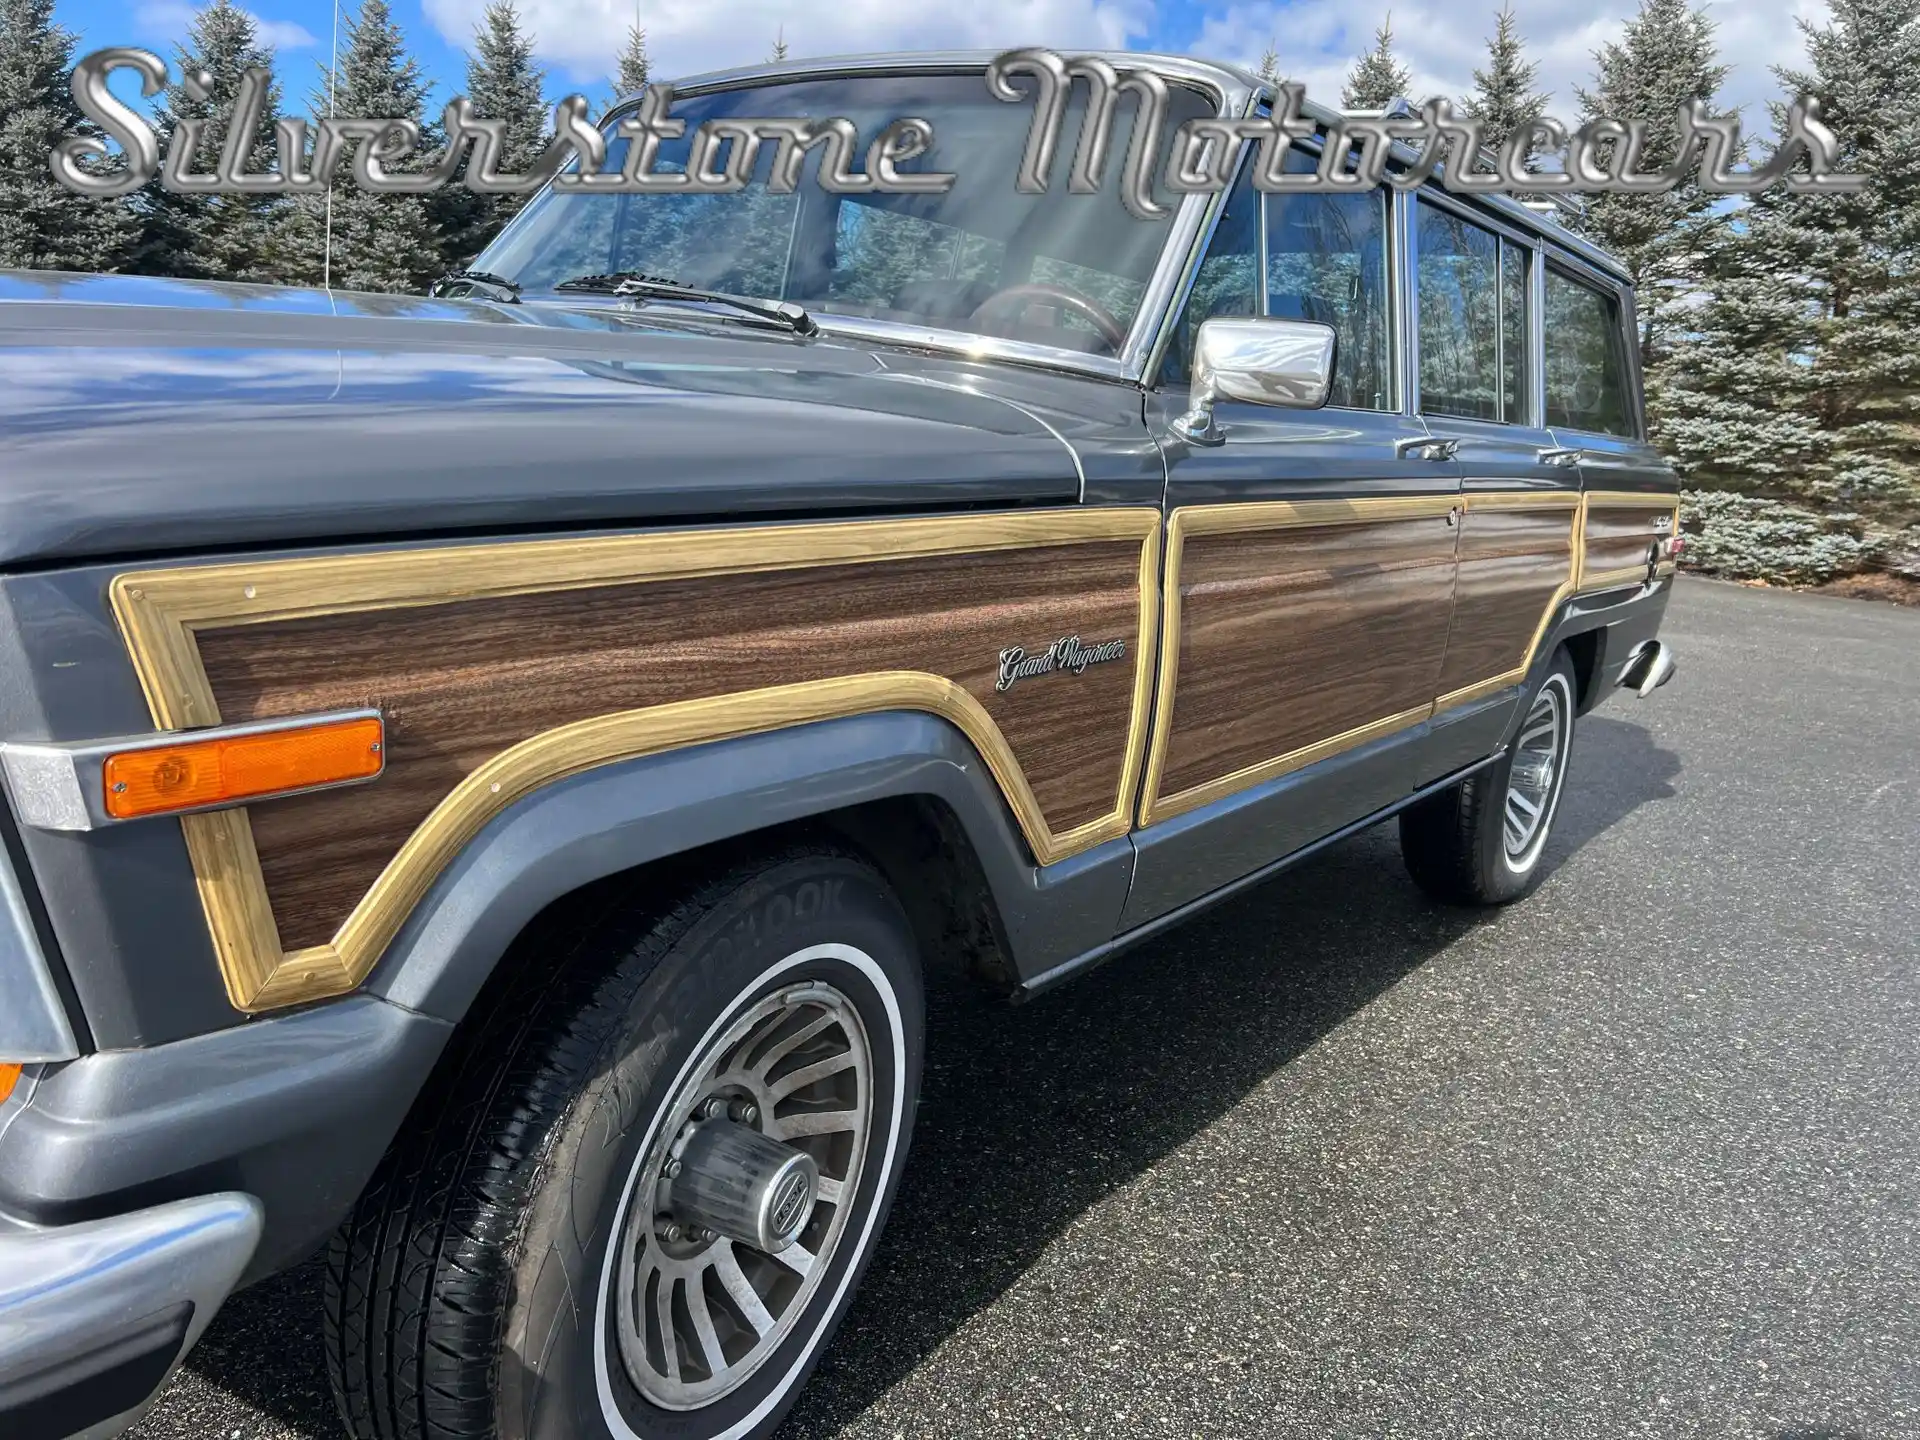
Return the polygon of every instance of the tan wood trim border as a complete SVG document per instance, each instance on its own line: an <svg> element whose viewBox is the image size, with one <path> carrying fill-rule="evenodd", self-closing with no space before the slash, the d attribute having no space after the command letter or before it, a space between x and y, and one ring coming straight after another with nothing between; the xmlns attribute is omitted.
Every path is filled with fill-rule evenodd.
<svg viewBox="0 0 1920 1440"><path fill-rule="evenodd" d="M1176 509L1168 521L1160 660L1160 703L1150 750L1140 812L1142 825L1157 823L1429 720L1438 713L1521 683L1530 671L1554 613L1575 590L1584 550L1585 496L1571 492L1456 492L1437 496L1363 498L1354 500L1253 502ZM1522 666L1437 697L1432 703L1384 717L1172 795L1159 795L1177 699L1181 617L1179 582L1183 542L1188 534L1223 533L1440 516L1457 506L1466 509L1566 509L1573 512L1568 538L1568 575L1546 604Z"/></svg>
<svg viewBox="0 0 1920 1440"><path fill-rule="evenodd" d="M915 709L943 716L962 730L982 753L1039 863L1046 864L1129 832L1151 708L1158 618L1159 512L1143 508L1093 509L686 531L372 552L125 573L111 583L110 599L158 728L171 730L220 723L219 711L194 638L198 630L275 620L626 583L1127 539L1141 542L1135 672L1125 751L1110 813L1063 833L1052 833L1006 737L978 701L947 678L911 670L858 674L621 712L553 729L504 751L466 777L416 829L327 944L284 953L244 808L180 817L229 998L241 1010L262 1010L344 994L364 979L434 879L493 815L540 786L597 765L682 746L885 709Z"/></svg>

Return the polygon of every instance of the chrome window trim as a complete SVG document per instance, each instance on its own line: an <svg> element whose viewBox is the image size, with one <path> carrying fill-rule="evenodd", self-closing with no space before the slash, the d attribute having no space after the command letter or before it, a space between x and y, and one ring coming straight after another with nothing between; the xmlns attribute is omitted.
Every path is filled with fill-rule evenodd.
<svg viewBox="0 0 1920 1440"><path fill-rule="evenodd" d="M100 740L72 742L8 742L0 745L0 762L19 824L49 831L79 832L218 809L231 809L254 801L228 801L127 819L108 814L100 774L106 758L114 754L351 721L383 718L377 708L353 709ZM275 792L271 798L367 783L384 773L385 752L382 748L380 770L369 776Z"/></svg>
<svg viewBox="0 0 1920 1440"><path fill-rule="evenodd" d="M75 1059L79 1053L77 1043L38 937L21 882L8 858L0 853L0 1062L43 1063Z"/></svg>

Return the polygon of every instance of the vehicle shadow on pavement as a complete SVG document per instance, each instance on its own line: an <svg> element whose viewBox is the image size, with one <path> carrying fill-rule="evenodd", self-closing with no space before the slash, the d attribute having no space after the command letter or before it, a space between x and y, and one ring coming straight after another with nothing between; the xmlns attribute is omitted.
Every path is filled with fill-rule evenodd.
<svg viewBox="0 0 1920 1440"><path fill-rule="evenodd" d="M1069 986L1013 1010L957 989L932 994L926 1074L911 1158L892 1218L855 1305L785 1427L780 1440L831 1435L858 1415L1024 1273L1065 1226L1203 1130L1347 1018L1483 922L1488 913L1433 905L1413 886L1400 862L1396 827L1389 822L1311 859ZM1641 805L1671 797L1680 761L1637 725L1591 715L1582 721L1552 858L1556 866Z"/></svg>
<svg viewBox="0 0 1920 1440"><path fill-rule="evenodd" d="M1024 1274L1063 1228L1211 1124L1336 1026L1481 923L1485 913L1432 905L1405 876L1392 823L1321 854L1064 988L1013 1008L956 979L933 978L926 1073L911 1160L893 1214L860 1295L782 1434L788 1440L831 1434L860 1413ZM234 1297L187 1363L188 1379L227 1392L304 1438L331 1440L338 1432L321 1359L319 1263L313 1262ZM1557 867L1641 805L1670 798L1680 761L1635 724L1592 715L1583 719L1549 861Z"/></svg>
<svg viewBox="0 0 1920 1440"><path fill-rule="evenodd" d="M1659 745L1645 726L1602 714L1589 714L1579 721L1565 785L1547 852L1549 865L1558 867L1596 837L1612 829L1626 816L1646 804L1673 799L1677 794L1673 782L1682 769L1681 757Z"/></svg>

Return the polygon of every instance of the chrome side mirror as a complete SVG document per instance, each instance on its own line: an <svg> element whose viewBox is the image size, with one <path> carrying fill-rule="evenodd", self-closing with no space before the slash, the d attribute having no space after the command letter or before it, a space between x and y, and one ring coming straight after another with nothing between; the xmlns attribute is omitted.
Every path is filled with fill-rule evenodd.
<svg viewBox="0 0 1920 1440"><path fill-rule="evenodd" d="M1213 418L1214 403L1222 397L1262 405L1311 409L1325 405L1331 388L1336 335L1332 327L1316 322L1257 317L1222 317L1205 320L1199 328L1193 361L1189 410L1170 424L1175 434L1193 444L1221 444L1224 438Z"/></svg>

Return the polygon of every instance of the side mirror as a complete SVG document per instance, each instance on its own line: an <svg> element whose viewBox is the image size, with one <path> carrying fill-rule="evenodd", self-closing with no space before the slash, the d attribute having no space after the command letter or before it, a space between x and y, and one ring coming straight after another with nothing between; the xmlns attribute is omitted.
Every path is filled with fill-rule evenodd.
<svg viewBox="0 0 1920 1440"><path fill-rule="evenodd" d="M1193 361L1189 411L1173 421L1170 428L1181 438L1195 444L1216 445L1225 439L1213 419L1214 404L1221 397L1261 405L1311 409L1325 405L1331 388L1336 335L1332 327L1321 323L1262 317L1222 317L1205 320L1199 328Z"/></svg>

